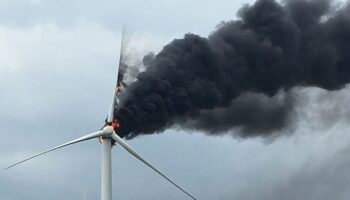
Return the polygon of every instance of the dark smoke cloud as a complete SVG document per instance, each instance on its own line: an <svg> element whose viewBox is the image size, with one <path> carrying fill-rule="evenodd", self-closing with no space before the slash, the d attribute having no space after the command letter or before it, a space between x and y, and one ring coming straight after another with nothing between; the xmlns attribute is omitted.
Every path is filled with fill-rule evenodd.
<svg viewBox="0 0 350 200"><path fill-rule="evenodd" d="M228 107L222 108L217 108L209 110L202 110L197 115L192 117L181 123L183 127L194 128L198 130L202 130L211 134L217 134L221 133L225 134L236 126L240 131L237 133L242 137L248 137L261 135L262 132L268 133L272 135L274 132L282 130L291 123L291 119L294 115L293 114L294 97L292 92L290 93L283 93L270 98L261 94L251 94L251 93L242 95L233 101Z"/></svg>
<svg viewBox="0 0 350 200"><path fill-rule="evenodd" d="M318 87L330 90L337 90L343 88L350 80L350 5L345 6L337 10L332 7L332 1L326 0L293 0L285 1L281 4L273 0L259 0L253 5L244 7L238 12L239 20L221 23L207 39L193 34L186 34L183 39L176 39L164 47L162 51L156 55L145 58L146 71L139 74L136 82L130 85L121 98L121 105L115 114L121 124L118 134L124 137L133 131L133 135L157 133L177 123L187 128L198 129L211 134L218 134L234 128L240 128L242 137L262 135L269 135L273 132L281 130L290 124L295 102L295 98L290 93L292 87ZM284 94L282 99L278 97L279 92Z"/></svg>

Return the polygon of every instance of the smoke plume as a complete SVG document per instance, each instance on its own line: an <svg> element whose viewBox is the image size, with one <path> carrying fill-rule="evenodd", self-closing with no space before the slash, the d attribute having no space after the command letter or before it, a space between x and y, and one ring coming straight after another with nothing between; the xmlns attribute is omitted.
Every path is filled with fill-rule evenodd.
<svg viewBox="0 0 350 200"><path fill-rule="evenodd" d="M121 96L121 104L114 114L121 124L118 134L123 137L129 136L134 137L140 134L150 134L158 132L177 124L190 129L196 129L212 134L222 134L234 128L238 128L242 137L269 135L288 127L293 117L293 112L296 98L291 89L297 87L318 87L330 90L337 90L343 88L350 80L350 7L348 3L340 8L335 8L332 0L288 0L281 3L274 0L259 0L250 6L246 5L238 13L238 20L223 22L206 38L193 34L186 34L183 39L176 39L164 47L158 54L146 57L143 62L147 67L127 89Z"/></svg>

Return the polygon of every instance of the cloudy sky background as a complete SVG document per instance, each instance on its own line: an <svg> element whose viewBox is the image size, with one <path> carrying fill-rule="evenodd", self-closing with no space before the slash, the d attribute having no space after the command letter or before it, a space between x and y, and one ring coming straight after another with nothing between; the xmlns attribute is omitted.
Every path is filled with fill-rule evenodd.
<svg viewBox="0 0 350 200"><path fill-rule="evenodd" d="M0 0L0 168L43 150L96 130L102 126L111 100L118 60L122 23L126 24L130 37L129 50L134 53L135 61L148 51L158 51L171 40L189 32L207 36L220 21L234 19L236 11L245 3L253 3L253 0L232 1L227 0L213 1L158 0L147 2L139 0L119 1L89 1L75 0L71 1L35 0L28 1L12 0ZM128 142L162 171L202 200L231 200L235 199L254 200L306 199L311 200L347 199L350 194L350 154L349 118L350 87L337 92L329 92L315 88L295 89L299 99L296 114L298 118L292 135L288 134L273 140L260 138L242 139L229 136L210 137L198 132L187 132L179 130L169 130L161 134L140 137ZM84 191L89 199L99 199L100 183L100 146L97 139L56 151L0 174L0 199L9 200L62 200L83 199ZM113 199L137 200L186 199L184 195L116 145L113 149Z"/></svg>

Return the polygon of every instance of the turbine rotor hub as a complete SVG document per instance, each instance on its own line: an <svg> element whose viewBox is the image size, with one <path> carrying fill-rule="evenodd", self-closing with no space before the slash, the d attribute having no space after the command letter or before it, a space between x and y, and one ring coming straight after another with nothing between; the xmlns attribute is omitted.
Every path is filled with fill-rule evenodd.
<svg viewBox="0 0 350 200"><path fill-rule="evenodd" d="M109 136L113 133L114 129L112 126L107 126L103 128L104 133L105 131L106 136Z"/></svg>

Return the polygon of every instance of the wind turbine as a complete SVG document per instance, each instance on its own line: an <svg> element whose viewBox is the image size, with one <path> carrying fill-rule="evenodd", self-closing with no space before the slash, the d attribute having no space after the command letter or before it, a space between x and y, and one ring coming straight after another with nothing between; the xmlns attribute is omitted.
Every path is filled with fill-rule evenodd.
<svg viewBox="0 0 350 200"><path fill-rule="evenodd" d="M105 125L102 129L92 133L88 134L76 139L52 148L20 161L13 164L3 169L6 170L34 158L58 149L81 142L92 139L99 138L102 147L101 160L101 200L112 200L112 180L111 157L112 143L113 141L121 146L128 152L153 170L193 200L198 200L182 188L165 175L152 165L146 160L129 145L121 138L115 133L119 126L119 123L115 117L114 119L114 109L118 106L119 100L119 95L122 87L126 86L123 81L123 77L125 72L125 66L122 61L123 57L124 39L124 27L123 29L121 47L118 72L117 75L117 80L112 102L111 106L109 110Z"/></svg>

